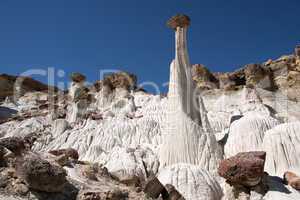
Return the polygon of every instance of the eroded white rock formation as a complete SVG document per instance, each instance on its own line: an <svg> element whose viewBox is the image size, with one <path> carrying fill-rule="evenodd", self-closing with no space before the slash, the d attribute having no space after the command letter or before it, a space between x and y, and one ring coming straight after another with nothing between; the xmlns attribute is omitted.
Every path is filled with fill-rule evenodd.
<svg viewBox="0 0 300 200"><path fill-rule="evenodd" d="M86 98L86 94L87 92L85 91L84 80L76 81L73 80L69 89L69 95L71 99L71 104L69 107L69 111L67 117L68 121L71 123L75 122L79 119L83 117L87 110L88 104Z"/></svg>
<svg viewBox="0 0 300 200"><path fill-rule="evenodd" d="M200 124L201 121L198 106L197 94L195 89L195 85L192 80L191 72L191 68L187 51L187 43L186 38L188 23L178 23L176 17L170 20L170 23L174 23L176 45L175 59L172 63L170 69L170 78L168 96L168 102L166 114L166 128L163 133L163 143L160 148L160 163L162 167L178 163L189 163L199 165L205 169L212 171L216 170L219 160L222 156L215 137L212 133L205 131ZM189 23L189 19L185 16L179 16L179 19Z"/></svg>
<svg viewBox="0 0 300 200"><path fill-rule="evenodd" d="M287 171L291 171L296 173L300 173L300 131L299 133L300 127L300 122L295 122L291 123L287 123L279 125L270 130L266 132L263 144L263 149L267 152L267 156L266 160L265 169L269 174L274 175L281 176Z"/></svg>
<svg viewBox="0 0 300 200"><path fill-rule="evenodd" d="M229 134L227 141L224 148L225 156L230 157L235 155L240 152L257 151L262 151L262 144L265 136L265 132L279 124L279 121L269 116L265 116L258 113L252 113L251 115L247 115L238 120L233 122L230 127Z"/></svg>
<svg viewBox="0 0 300 200"><path fill-rule="evenodd" d="M173 185L183 196L187 200L219 200L222 198L223 194L222 190L216 178L213 177L208 171L203 169L199 166L188 164L179 163L174 165L169 166L164 169L159 173L158 178L164 185L169 184Z"/></svg>

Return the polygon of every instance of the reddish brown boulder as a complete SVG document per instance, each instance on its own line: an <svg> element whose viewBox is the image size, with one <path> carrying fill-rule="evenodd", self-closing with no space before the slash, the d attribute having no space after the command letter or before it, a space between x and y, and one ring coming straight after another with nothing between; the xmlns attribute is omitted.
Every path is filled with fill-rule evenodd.
<svg viewBox="0 0 300 200"><path fill-rule="evenodd" d="M294 173L292 172L288 172L290 171L284 173L284 175L283 180L284 178L284 182L292 187L297 190L300 190L300 177Z"/></svg>
<svg viewBox="0 0 300 200"><path fill-rule="evenodd" d="M221 161L219 167L218 171L219 175L227 180L227 182L233 185L254 186L259 184L261 181L264 174L264 169L266 154L265 152L243 152L245 153L240 153L235 156Z"/></svg>

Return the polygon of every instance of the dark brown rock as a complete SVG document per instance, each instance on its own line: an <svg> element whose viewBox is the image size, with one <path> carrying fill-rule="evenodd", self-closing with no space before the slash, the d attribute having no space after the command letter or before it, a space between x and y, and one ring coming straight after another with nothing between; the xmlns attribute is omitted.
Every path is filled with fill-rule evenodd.
<svg viewBox="0 0 300 200"><path fill-rule="evenodd" d="M76 73L72 73L70 77L73 82L77 82L78 83L82 82L86 80L86 78L83 74L75 72Z"/></svg>
<svg viewBox="0 0 300 200"><path fill-rule="evenodd" d="M298 190L300 190L300 176L299 176L296 174L292 172L288 172L290 171L286 172L285 171L283 179L285 183L289 185L295 189Z"/></svg>
<svg viewBox="0 0 300 200"><path fill-rule="evenodd" d="M70 148L66 149L52 150L47 153L49 153L56 156L66 155L66 156L75 160L78 160L79 158L79 156L78 151L72 148Z"/></svg>
<svg viewBox="0 0 300 200"><path fill-rule="evenodd" d="M0 140L0 146L4 147L15 154L16 155L20 155L25 151L26 147L25 143L23 138L17 137L9 137L1 139Z"/></svg>
<svg viewBox="0 0 300 200"><path fill-rule="evenodd" d="M168 192L169 197L165 200L185 200L183 196L177 191L173 185L167 184L165 187Z"/></svg>
<svg viewBox="0 0 300 200"><path fill-rule="evenodd" d="M168 20L167 25L168 27L176 30L177 27L187 27L189 26L191 22L190 18L186 15L182 14L178 14L172 17Z"/></svg>
<svg viewBox="0 0 300 200"><path fill-rule="evenodd" d="M126 192L124 192L118 189L115 189L115 190L103 192L91 191L83 191L78 195L77 200L124 200L128 199L128 193Z"/></svg>
<svg viewBox="0 0 300 200"><path fill-rule="evenodd" d="M0 74L0 101L5 99L7 97L11 97L16 94L14 92L14 88L17 80L21 88L22 94L29 92L37 91L44 92L52 91L55 92L59 91L57 87L55 87L49 86L33 79L29 77L25 77L15 76L4 74Z"/></svg>
<svg viewBox="0 0 300 200"><path fill-rule="evenodd" d="M227 182L233 185L254 186L259 184L261 181L264 174L264 168L266 153L264 152L247 152L243 153L240 153L235 156L232 157L221 161L219 167L218 171L219 175L227 180Z"/></svg>
<svg viewBox="0 0 300 200"><path fill-rule="evenodd" d="M103 120L103 115L99 113L91 113L90 118L93 120Z"/></svg>
<svg viewBox="0 0 300 200"><path fill-rule="evenodd" d="M34 190L52 193L53 192L61 192L67 182L66 178L67 174L65 170L61 167L57 165L54 165L45 160L42 159L36 155L28 154L23 159L18 160L17 171L18 176L22 178L30 189L34 189Z"/></svg>
<svg viewBox="0 0 300 200"><path fill-rule="evenodd" d="M168 193L166 189L158 179L159 178L153 177L148 179L144 189L144 193L148 196L155 199L156 198L157 198L161 195L163 196L163 200L164 199L168 197Z"/></svg>

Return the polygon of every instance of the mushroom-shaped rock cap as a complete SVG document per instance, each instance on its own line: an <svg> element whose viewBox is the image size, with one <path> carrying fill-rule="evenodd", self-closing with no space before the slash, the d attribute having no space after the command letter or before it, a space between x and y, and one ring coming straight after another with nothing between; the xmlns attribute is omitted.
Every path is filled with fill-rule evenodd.
<svg viewBox="0 0 300 200"><path fill-rule="evenodd" d="M83 75L79 73L75 72L76 73L72 73L70 77L73 82L78 82L78 83L86 80L86 77Z"/></svg>
<svg viewBox="0 0 300 200"><path fill-rule="evenodd" d="M188 27L190 25L190 21L191 21L189 17L186 15L182 14L178 14L174 16L169 19L167 23L167 26L173 29L176 29L178 27Z"/></svg>

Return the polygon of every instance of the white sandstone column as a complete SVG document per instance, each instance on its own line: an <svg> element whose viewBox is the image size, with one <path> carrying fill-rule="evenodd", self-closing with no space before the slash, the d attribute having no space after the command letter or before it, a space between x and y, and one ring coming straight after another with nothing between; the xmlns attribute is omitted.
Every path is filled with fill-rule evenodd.
<svg viewBox="0 0 300 200"><path fill-rule="evenodd" d="M195 85L192 79L191 71L191 67L187 50L187 42L186 38L187 28L190 22L189 18L184 15L178 15L170 19L168 25L176 31L175 35L176 41L176 49L175 60L171 63L170 70L170 77L168 97L168 104L165 130L163 130L163 142L160 148L160 163L162 167L178 163L187 163L200 165L203 168L215 172L217 167L218 162L222 155L218 146L215 136L203 129L200 125L200 114L198 104L199 102L195 93Z"/></svg>

